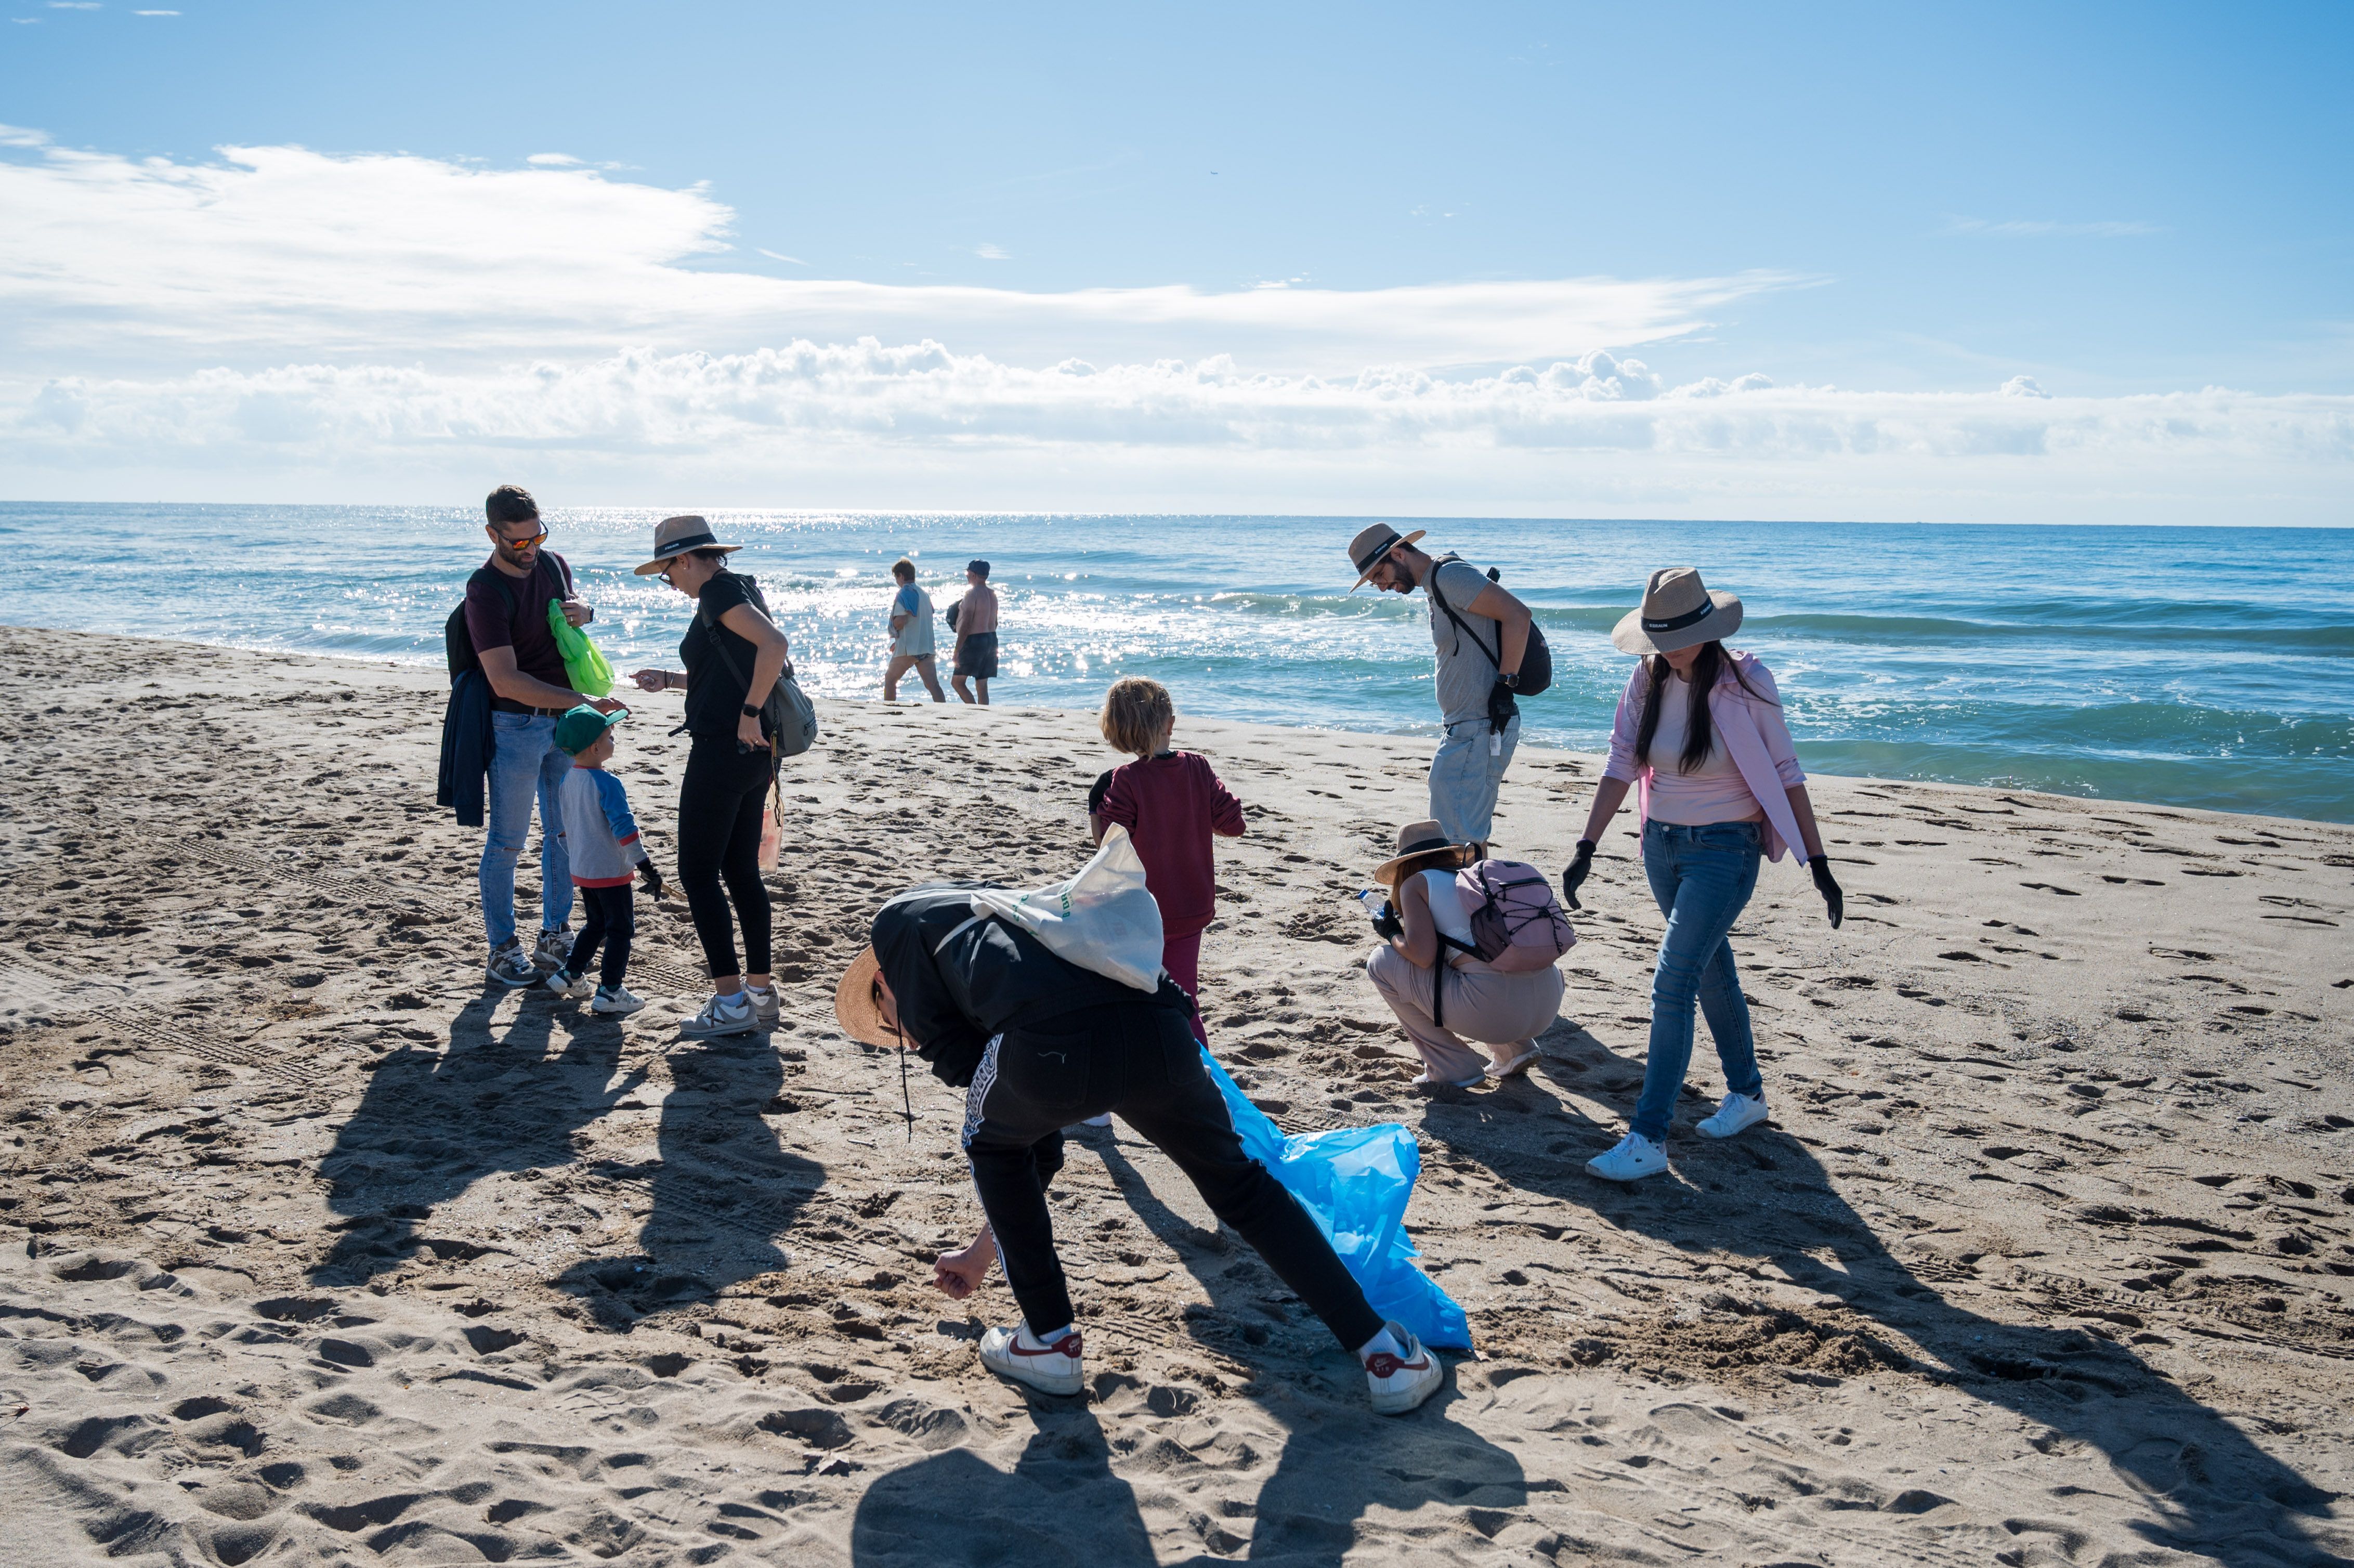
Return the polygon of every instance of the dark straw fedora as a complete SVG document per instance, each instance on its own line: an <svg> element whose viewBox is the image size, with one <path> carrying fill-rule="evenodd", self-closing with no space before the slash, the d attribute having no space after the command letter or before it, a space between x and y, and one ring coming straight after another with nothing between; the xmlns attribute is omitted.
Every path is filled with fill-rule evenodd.
<svg viewBox="0 0 2354 1568"><path fill-rule="evenodd" d="M1378 523L1360 532L1351 543L1349 556L1359 575L1350 592L1363 585L1374 568L1399 545L1412 545L1425 537L1426 531L1417 530L1401 535L1393 525Z"/></svg>
<svg viewBox="0 0 2354 1568"><path fill-rule="evenodd" d="M1674 652L1731 636L1743 621L1743 606L1735 595L1707 589L1697 568L1679 567L1656 570L1649 578L1640 609L1623 617L1612 632L1611 641L1620 651L1639 655Z"/></svg>
<svg viewBox="0 0 2354 1568"><path fill-rule="evenodd" d="M665 519L657 525L654 536L654 558L634 568L636 576L655 575L676 557L698 550L714 549L732 554L742 546L722 544L716 539L707 520L701 515L686 514Z"/></svg>

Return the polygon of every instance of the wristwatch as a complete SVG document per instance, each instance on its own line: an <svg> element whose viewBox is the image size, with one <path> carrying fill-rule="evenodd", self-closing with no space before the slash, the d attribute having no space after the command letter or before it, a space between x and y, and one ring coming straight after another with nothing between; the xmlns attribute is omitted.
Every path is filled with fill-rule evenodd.
<svg viewBox="0 0 2354 1568"><path fill-rule="evenodd" d="M1521 678L1518 672L1505 673L1500 673L1499 678L1504 685L1516 691Z"/></svg>
<svg viewBox="0 0 2354 1568"><path fill-rule="evenodd" d="M740 711L744 717L758 717L762 715L762 710L759 706L747 703L741 705Z"/></svg>

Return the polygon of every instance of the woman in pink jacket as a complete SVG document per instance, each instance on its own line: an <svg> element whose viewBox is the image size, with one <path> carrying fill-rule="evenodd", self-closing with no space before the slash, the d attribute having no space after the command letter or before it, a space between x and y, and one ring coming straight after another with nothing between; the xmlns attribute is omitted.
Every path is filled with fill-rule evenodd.
<svg viewBox="0 0 2354 1568"><path fill-rule="evenodd" d="M1638 789L1644 872L1667 922L1653 978L1651 1022L1645 1080L1629 1130L1621 1142L1586 1166L1596 1176L1628 1182L1667 1170L1665 1141L1693 1045L1695 1001L1714 1038L1728 1090L1716 1112L1697 1125L1702 1136L1729 1139L1769 1116L1729 936L1757 882L1761 863L1797 845L1837 928L1844 913L1769 671L1758 660L1723 646L1743 619L1738 598L1706 588L1697 569L1668 568L1650 575L1640 609L1619 621L1611 640L1622 651L1644 656L1618 705L1608 762L1564 885L1571 908L1590 869L1596 841L1634 785Z"/></svg>

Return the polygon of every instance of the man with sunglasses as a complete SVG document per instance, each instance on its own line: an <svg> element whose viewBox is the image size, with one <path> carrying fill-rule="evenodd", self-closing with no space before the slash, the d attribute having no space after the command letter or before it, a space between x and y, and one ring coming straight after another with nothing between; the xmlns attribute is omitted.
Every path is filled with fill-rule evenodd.
<svg viewBox="0 0 2354 1568"><path fill-rule="evenodd" d="M532 985L568 957L573 885L563 835L557 795L573 759L554 745L557 719L584 702L608 713L621 705L610 699L592 700L574 691L548 620L548 604L560 603L565 619L576 628L594 619L592 608L574 598L568 565L543 546L548 535L533 496L519 485L501 485L486 497L487 529L493 553L467 582L464 621L493 697L493 751L488 775L485 845L479 869L481 904L490 950L486 971L490 980L510 986ZM521 948L515 923L514 871L528 835L535 795L538 801L542 830L541 929L530 956Z"/></svg>

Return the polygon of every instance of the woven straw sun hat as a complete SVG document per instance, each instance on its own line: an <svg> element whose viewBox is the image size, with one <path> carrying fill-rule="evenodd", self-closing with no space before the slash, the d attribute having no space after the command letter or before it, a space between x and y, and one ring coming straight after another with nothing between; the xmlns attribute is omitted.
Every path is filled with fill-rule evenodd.
<svg viewBox="0 0 2354 1568"><path fill-rule="evenodd" d="M653 558L633 569L638 576L654 576L677 556L697 550L713 549L732 553L742 547L718 542L707 519L699 515L689 514L666 518L655 529Z"/></svg>
<svg viewBox="0 0 2354 1568"><path fill-rule="evenodd" d="M1392 550L1401 545L1412 545L1425 537L1426 531L1417 530L1401 535L1392 524L1376 524L1361 531L1350 544L1349 556L1359 575L1350 592L1363 585L1373 571Z"/></svg>
<svg viewBox="0 0 2354 1568"><path fill-rule="evenodd" d="M1398 832L1395 855L1374 869L1373 879L1385 886L1394 887L1404 875L1421 871L1463 865L1476 852L1472 845L1450 840L1434 819L1405 824Z"/></svg>
<svg viewBox="0 0 2354 1568"><path fill-rule="evenodd" d="M879 959L871 945L857 954L838 983L833 1004L836 1020L845 1036L867 1044L887 1048L902 1044L901 1035L885 1022L875 995L875 981L879 973Z"/></svg>
<svg viewBox="0 0 2354 1568"><path fill-rule="evenodd" d="M1743 621L1743 606L1734 594L1707 589L1697 568L1677 567L1654 571L1648 580L1640 609L1623 617L1612 632L1611 641L1620 651L1639 655L1670 652L1731 636Z"/></svg>

